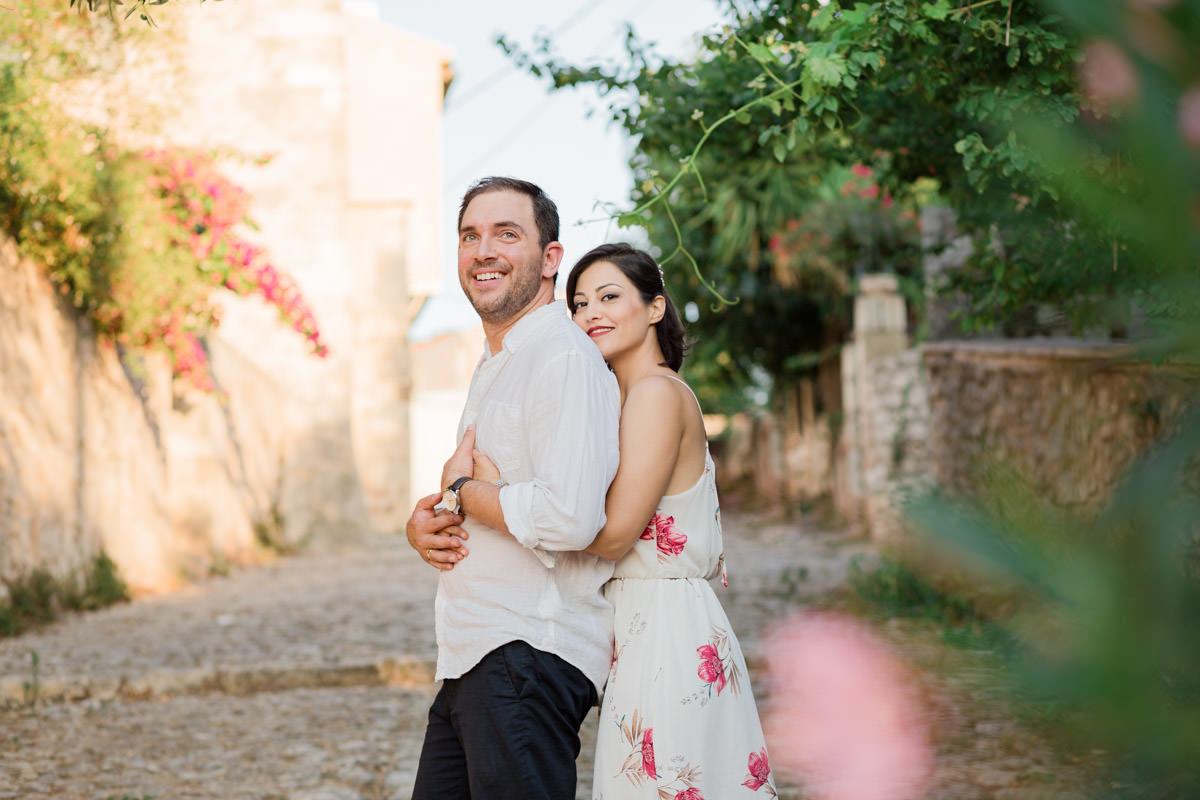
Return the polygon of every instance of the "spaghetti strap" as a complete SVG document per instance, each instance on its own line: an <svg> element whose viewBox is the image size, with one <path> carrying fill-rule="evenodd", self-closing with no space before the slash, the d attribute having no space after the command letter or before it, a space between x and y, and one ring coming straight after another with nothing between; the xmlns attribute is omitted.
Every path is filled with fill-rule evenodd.
<svg viewBox="0 0 1200 800"><path fill-rule="evenodd" d="M681 384L689 391L696 403L697 407L703 417L703 408L700 403L698 398L688 383L681 378L675 375L662 375Z"/></svg>

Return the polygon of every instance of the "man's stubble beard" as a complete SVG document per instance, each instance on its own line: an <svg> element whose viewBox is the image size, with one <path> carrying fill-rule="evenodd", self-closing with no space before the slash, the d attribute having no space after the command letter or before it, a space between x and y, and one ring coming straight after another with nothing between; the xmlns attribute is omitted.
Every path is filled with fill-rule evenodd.
<svg viewBox="0 0 1200 800"><path fill-rule="evenodd" d="M508 291L490 306L482 306L477 298L472 293L469 287L474 283L468 276L464 290L465 294L482 321L489 323L502 323L514 318L532 302L541 286L540 258L537 263L514 266L509 274L512 283Z"/></svg>

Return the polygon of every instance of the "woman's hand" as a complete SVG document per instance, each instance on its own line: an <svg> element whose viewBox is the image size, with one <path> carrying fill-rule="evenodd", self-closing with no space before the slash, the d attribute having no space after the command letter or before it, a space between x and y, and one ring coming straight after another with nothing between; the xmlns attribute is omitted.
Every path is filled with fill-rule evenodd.
<svg viewBox="0 0 1200 800"><path fill-rule="evenodd" d="M478 450L473 450L473 468L472 477L473 479L490 483L495 483L501 479L501 474L494 464L488 457Z"/></svg>
<svg viewBox="0 0 1200 800"><path fill-rule="evenodd" d="M441 489L446 489L459 477L470 476L473 465L471 455L474 451L475 435L475 428L473 424L467 426L463 437L450 459L444 464L441 481Z"/></svg>

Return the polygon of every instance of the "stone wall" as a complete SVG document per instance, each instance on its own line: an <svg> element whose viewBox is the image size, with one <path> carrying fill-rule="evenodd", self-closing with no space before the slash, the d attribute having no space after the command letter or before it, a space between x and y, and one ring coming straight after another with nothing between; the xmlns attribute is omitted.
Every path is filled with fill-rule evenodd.
<svg viewBox="0 0 1200 800"><path fill-rule="evenodd" d="M127 581L137 589L169 588L178 582L181 543L172 536L167 484L168 436L165 427L172 406L164 363L147 362L137 376L124 368L113 349L99 349L33 263L19 261L11 241L0 241L0 578L10 579L39 566L61 577L78 571L103 548L118 562Z"/></svg>
<svg viewBox="0 0 1200 800"><path fill-rule="evenodd" d="M985 473L997 467L1012 469L1056 503L1086 513L1096 511L1107 500L1123 473L1177 420L1186 403L1200 399L1200 368L1159 366L1129 361L1127 347L1074 340L1010 340L994 342L947 342L924 345L923 351L930 384L931 433L929 443L933 476L939 484L964 493L979 489Z"/></svg>
<svg viewBox="0 0 1200 800"><path fill-rule="evenodd" d="M707 419L717 470L717 478L723 497L732 502L752 499L757 503L771 505L808 506L829 495L831 484L832 447L835 440L830 417L803 414L804 401L801 397L799 411L794 403L788 403L788 413L783 415L764 412L735 414L723 420Z"/></svg>

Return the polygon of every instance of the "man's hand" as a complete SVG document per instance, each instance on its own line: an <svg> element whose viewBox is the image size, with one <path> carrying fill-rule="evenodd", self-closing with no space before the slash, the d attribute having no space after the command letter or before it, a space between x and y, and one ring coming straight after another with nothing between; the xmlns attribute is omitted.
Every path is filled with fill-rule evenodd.
<svg viewBox="0 0 1200 800"><path fill-rule="evenodd" d="M469 536L460 526L463 516L448 513L436 514L433 507L441 498L441 492L420 499L406 525L406 532L409 543L427 563L438 569L448 571L469 554L462 542Z"/></svg>
<svg viewBox="0 0 1200 800"><path fill-rule="evenodd" d="M443 490L450 486L458 477L471 477L474 465L473 454L475 439L475 425L469 425L466 429L463 438L451 457L445 464L443 469L441 486Z"/></svg>

